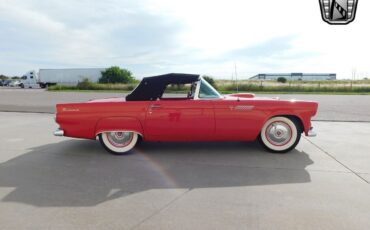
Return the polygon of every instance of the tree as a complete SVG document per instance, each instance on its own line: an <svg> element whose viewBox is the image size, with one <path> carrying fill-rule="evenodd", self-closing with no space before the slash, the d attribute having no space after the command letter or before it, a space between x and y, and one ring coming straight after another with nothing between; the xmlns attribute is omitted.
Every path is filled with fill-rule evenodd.
<svg viewBox="0 0 370 230"><path fill-rule="evenodd" d="M103 71L102 72L102 76L99 80L99 83L122 83L126 84L127 83L131 83L135 81L135 80L130 71L126 69L121 69L121 68L117 66L113 66Z"/></svg>
<svg viewBox="0 0 370 230"><path fill-rule="evenodd" d="M205 75L204 77L203 75L204 80L205 80L211 85L215 88L217 88L217 85L213 77Z"/></svg>
<svg viewBox="0 0 370 230"><path fill-rule="evenodd" d="M277 82L284 83L288 82L287 81L287 79L283 77L279 77L277 80Z"/></svg>
<svg viewBox="0 0 370 230"><path fill-rule="evenodd" d="M0 76L0 80L7 80L8 78L8 77L2 74Z"/></svg>

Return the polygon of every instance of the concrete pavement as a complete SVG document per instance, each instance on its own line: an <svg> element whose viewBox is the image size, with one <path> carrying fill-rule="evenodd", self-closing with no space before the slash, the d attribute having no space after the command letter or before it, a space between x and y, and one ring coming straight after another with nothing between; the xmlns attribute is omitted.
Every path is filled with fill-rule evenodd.
<svg viewBox="0 0 370 230"><path fill-rule="evenodd" d="M119 157L107 154L97 141L53 137L51 133L57 128L53 120L53 116L48 114L0 113L0 217L1 229L285 229L370 229L370 141L370 123L314 122L319 135L315 138L304 138L294 151L283 155L267 153L256 143L229 142L223 143L144 143L136 148L135 154Z"/></svg>

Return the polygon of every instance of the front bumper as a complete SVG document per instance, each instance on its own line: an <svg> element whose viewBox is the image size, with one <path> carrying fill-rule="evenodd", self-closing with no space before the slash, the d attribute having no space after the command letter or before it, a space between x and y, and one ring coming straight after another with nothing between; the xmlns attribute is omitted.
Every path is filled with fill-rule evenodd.
<svg viewBox="0 0 370 230"><path fill-rule="evenodd" d="M64 130L58 129L55 131L54 132L54 136L64 136Z"/></svg>
<svg viewBox="0 0 370 230"><path fill-rule="evenodd" d="M317 134L313 129L313 128L312 126L308 132L307 136L310 137L316 137L317 135Z"/></svg>

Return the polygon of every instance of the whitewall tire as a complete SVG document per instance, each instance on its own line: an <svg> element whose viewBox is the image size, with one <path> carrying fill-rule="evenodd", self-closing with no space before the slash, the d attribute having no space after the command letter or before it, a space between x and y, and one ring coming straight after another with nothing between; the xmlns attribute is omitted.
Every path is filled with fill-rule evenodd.
<svg viewBox="0 0 370 230"><path fill-rule="evenodd" d="M262 145L267 149L272 152L279 153L285 153L290 151L296 147L300 140L302 129L299 123L296 119L291 119L287 117L277 116L279 117L274 117L268 120L263 126L260 134L259 139Z"/></svg>
<svg viewBox="0 0 370 230"><path fill-rule="evenodd" d="M116 131L112 132L108 132L100 133L99 136L99 140L105 149L111 153L117 155L121 155L128 154L135 146L138 140L138 134L134 132Z"/></svg>

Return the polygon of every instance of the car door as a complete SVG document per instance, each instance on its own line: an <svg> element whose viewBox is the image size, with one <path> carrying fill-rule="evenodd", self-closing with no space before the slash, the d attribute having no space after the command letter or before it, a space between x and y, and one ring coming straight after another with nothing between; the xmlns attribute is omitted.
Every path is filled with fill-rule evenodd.
<svg viewBox="0 0 370 230"><path fill-rule="evenodd" d="M235 97L226 97L226 98L219 100L214 101L215 119L216 126L215 135L216 139L227 140L253 140L259 132L261 124L263 121L264 116L263 112L259 110L255 101L256 100L244 99L239 99Z"/></svg>
<svg viewBox="0 0 370 230"><path fill-rule="evenodd" d="M147 111L145 122L145 131L146 139L151 140L172 140L174 141L179 140L183 141L186 140L190 141L203 140L211 140L215 131L215 125L213 104L208 101L195 100L189 99L173 99L167 100L158 100L151 103Z"/></svg>

